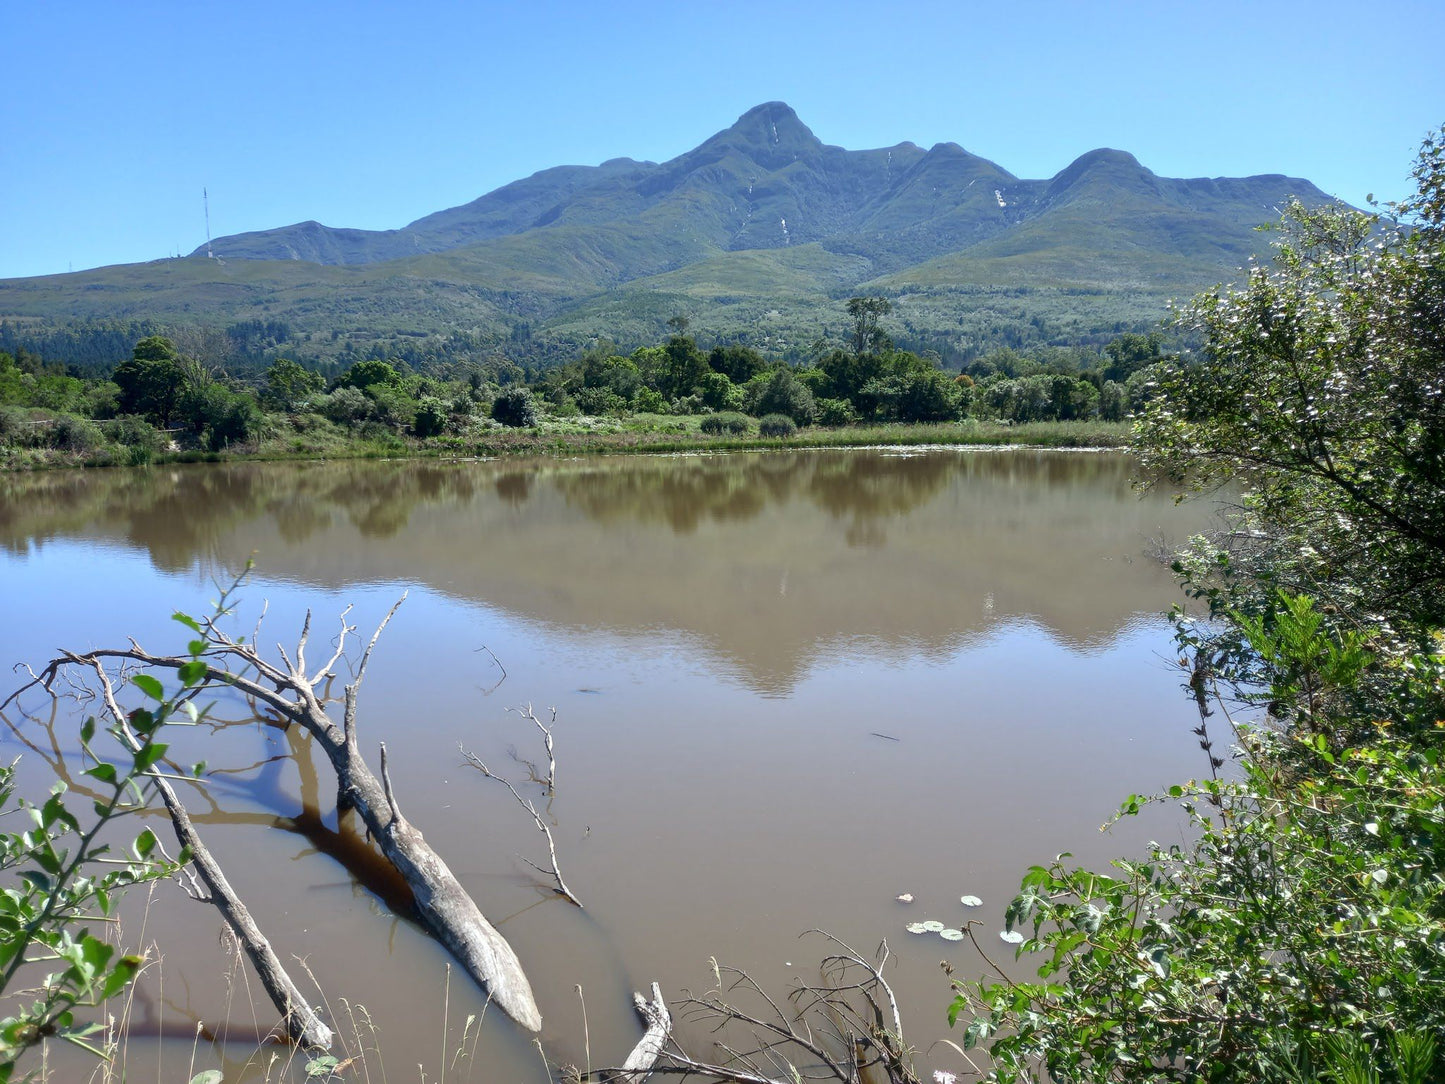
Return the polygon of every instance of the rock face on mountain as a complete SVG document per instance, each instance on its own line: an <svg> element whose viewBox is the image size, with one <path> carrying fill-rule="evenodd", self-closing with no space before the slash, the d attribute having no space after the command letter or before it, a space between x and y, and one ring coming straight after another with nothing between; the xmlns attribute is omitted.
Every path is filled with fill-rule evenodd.
<svg viewBox="0 0 1445 1084"><path fill-rule="evenodd" d="M1327 198L1308 181L1278 175L1190 180L1158 177L1124 150L1090 150L1050 179L1023 179L954 143L854 151L823 144L786 104L762 103L692 150L662 164L617 157L600 165L554 167L395 230L365 231L305 223L216 239L187 258L0 283L0 319L223 324L258 319L285 322L304 344L287 350L320 359L359 352L414 356L420 338L447 340L466 354L544 360L569 356L601 335L623 345L655 341L670 316L685 313L704 337L745 342L793 358L842 325L842 301L854 293L884 294L895 300L894 333L900 343L958 358L995 345L1103 341L1122 330L1153 326L1164 313L1165 301L1234 277L1250 256L1268 250L1254 226L1275 220L1291 195L1313 205Z"/></svg>

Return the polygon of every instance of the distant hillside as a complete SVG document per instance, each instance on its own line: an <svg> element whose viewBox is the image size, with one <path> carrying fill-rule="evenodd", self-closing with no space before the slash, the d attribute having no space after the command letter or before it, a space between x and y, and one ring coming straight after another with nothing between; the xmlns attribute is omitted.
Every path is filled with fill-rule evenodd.
<svg viewBox="0 0 1445 1084"><path fill-rule="evenodd" d="M596 166L558 166L389 232L339 229L312 222L220 238L186 258L29 279L0 280L0 318L34 327L76 320L225 325L255 319L284 322L292 336L275 349L300 357L416 349L419 338L519 360L554 359L601 335L625 344L654 340L668 317L685 313L703 338L735 339L792 355L842 325L840 300L862 291L892 297L900 340L962 358L994 345L1097 340L1158 320L1169 296L1186 295L1230 277L1263 243L1253 227L1275 219L1288 196L1319 204L1328 198L1306 180L1281 176L1183 180L1158 177L1124 151L1091 150L1048 180L1025 180L953 143L853 151L822 144L785 103L760 105L691 151L662 164L617 158Z"/></svg>

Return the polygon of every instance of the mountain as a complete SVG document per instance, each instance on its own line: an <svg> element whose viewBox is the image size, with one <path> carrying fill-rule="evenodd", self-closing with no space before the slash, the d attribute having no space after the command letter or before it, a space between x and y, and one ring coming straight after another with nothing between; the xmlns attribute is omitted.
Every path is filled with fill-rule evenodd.
<svg viewBox="0 0 1445 1084"><path fill-rule="evenodd" d="M1253 227L1274 220L1290 195L1316 205L1328 198L1306 180L1277 175L1191 180L1158 177L1124 150L1094 149L1047 180L1026 180L954 143L852 151L822 143L787 104L769 101L693 149L663 164L617 157L600 165L551 168L392 231L331 228L315 221L219 238L187 257L41 278L0 280L0 318L42 323L70 319L224 324L260 318L287 326L286 354L322 358L342 351L417 350L416 341L464 337L466 350L536 360L565 356L599 335L627 344L654 340L670 315L688 314L699 335L747 341L791 355L843 324L840 301L859 291L895 299L895 339L958 357L1001 343L1095 340L1157 321L1166 301L1228 279L1263 245Z"/></svg>

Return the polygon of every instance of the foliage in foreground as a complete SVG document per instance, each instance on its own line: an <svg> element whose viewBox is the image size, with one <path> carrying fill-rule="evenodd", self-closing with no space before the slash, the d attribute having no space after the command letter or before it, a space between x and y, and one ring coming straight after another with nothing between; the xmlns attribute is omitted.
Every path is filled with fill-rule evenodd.
<svg viewBox="0 0 1445 1084"><path fill-rule="evenodd" d="M1411 659L1400 696L1424 715L1406 720L1402 731L1427 738L1403 739L1383 724L1370 743L1336 750L1325 732L1248 733L1242 781L1193 781L1153 800L1182 800L1197 841L1191 846L1153 846L1145 860L1118 860L1108 874L1072 867L1064 859L1030 870L1006 917L1009 930L1025 934L1017 954L1035 964L1040 981L964 984L950 1011L950 1020L970 1011L965 1046L988 1045L998 1081L1034 1080L1041 1067L1056 1081L1313 1081L1318 1067L1365 1054L1377 1081L1428 1081L1409 1069L1413 1057L1434 1065L1429 1037L1445 1034L1445 736L1439 716L1445 701L1445 656ZM1307 674L1321 682L1332 644L1322 633L1296 640L1291 623L1307 610L1285 606L1276 643L1296 642L1301 650L1275 656L1279 689ZM1147 800L1132 796L1120 815L1135 815Z"/></svg>
<svg viewBox="0 0 1445 1084"><path fill-rule="evenodd" d="M123 889L172 875L187 858L167 859L151 829L143 829L120 857L105 838L121 819L147 807L153 788L146 775L166 754L167 745L155 739L167 718L159 682L145 674L135 678L136 686L162 706L154 712L142 708L129 714L130 734L108 731L120 747L118 757L104 758L95 749L96 723L92 718L80 728L80 752L91 766L82 773L88 787L83 801L58 781L45 802L37 806L21 800L12 805L15 763L0 769L0 815L17 816L25 827L0 835L0 868L8 881L0 893L0 995L21 995L23 1003L0 1023L0 1084L11 1079L18 1058L30 1047L53 1036L105 1056L92 1042L103 1029L102 1024L77 1020L75 1009L97 1006L122 992L143 966L143 957L119 953L112 939L91 932L112 922L113 906Z"/></svg>

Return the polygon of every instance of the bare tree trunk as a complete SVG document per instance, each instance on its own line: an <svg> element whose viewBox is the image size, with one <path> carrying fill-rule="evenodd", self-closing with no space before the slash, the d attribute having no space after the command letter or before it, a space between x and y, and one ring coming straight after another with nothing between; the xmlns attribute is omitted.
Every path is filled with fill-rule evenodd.
<svg viewBox="0 0 1445 1084"><path fill-rule="evenodd" d="M620 1070L610 1078L611 1084L639 1084L649 1076L663 1050L671 1032L671 1016L662 996L657 981L651 984L652 1002L648 1001L641 993L634 993L634 1000L639 1013L647 1024L645 1033L623 1063Z"/></svg>

